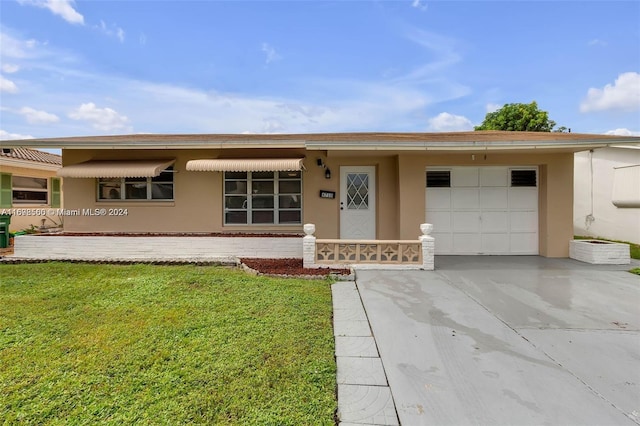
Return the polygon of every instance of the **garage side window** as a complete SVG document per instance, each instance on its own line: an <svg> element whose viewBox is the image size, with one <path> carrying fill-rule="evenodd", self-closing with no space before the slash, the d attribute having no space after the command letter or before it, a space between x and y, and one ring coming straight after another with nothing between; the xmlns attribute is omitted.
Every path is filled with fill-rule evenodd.
<svg viewBox="0 0 640 426"><path fill-rule="evenodd" d="M537 177L536 170L511 170L511 187L537 187Z"/></svg>
<svg viewBox="0 0 640 426"><path fill-rule="evenodd" d="M451 172L447 170L448 171L426 171L426 188L438 188L451 187Z"/></svg>
<svg viewBox="0 0 640 426"><path fill-rule="evenodd" d="M170 167L162 172L156 177L120 178L102 178L98 179L98 193L97 198L101 201L128 200L157 201L171 201L174 197L174 178L173 167Z"/></svg>
<svg viewBox="0 0 640 426"><path fill-rule="evenodd" d="M231 225L236 224L301 224L302 189L301 171L288 171L268 172L225 172L224 179L225 224Z"/></svg>

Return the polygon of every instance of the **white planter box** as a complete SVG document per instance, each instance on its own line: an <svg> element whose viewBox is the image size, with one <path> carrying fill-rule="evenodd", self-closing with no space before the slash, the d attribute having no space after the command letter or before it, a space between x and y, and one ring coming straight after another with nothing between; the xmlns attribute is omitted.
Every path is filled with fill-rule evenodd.
<svg viewBox="0 0 640 426"><path fill-rule="evenodd" d="M574 240L570 241L570 252L569 257L584 262L594 264L630 264L630 248L628 244L611 242L598 240L588 240Z"/></svg>
<svg viewBox="0 0 640 426"><path fill-rule="evenodd" d="M220 237L198 236L54 236L25 235L16 237L14 241L14 257L19 258L46 259L137 260L166 260L189 259L216 260L223 258L302 258L302 237Z"/></svg>

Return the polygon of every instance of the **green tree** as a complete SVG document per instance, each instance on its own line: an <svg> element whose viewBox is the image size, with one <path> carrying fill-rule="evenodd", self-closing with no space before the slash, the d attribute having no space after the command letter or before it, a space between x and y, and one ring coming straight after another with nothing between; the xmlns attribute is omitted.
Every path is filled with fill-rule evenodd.
<svg viewBox="0 0 640 426"><path fill-rule="evenodd" d="M487 113L484 120L481 125L473 127L476 131L483 130L525 131L551 132L556 125L555 121L549 119L548 112L540 110L536 102L532 101L530 104L516 103L506 104L501 108L494 112ZM567 130L564 126L553 131L563 132Z"/></svg>

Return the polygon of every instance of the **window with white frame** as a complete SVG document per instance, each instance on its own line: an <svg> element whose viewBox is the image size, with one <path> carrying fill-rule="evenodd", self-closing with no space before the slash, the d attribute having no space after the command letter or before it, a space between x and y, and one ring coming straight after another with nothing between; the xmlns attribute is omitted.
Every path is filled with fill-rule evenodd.
<svg viewBox="0 0 640 426"><path fill-rule="evenodd" d="M16 176L12 176L12 202L15 204L48 204L49 193L48 184L49 179L43 178Z"/></svg>
<svg viewBox="0 0 640 426"><path fill-rule="evenodd" d="M300 171L288 171L270 172L224 172L224 190L225 224L229 225L242 224L299 224L303 221L301 215L302 197L302 180Z"/></svg>
<svg viewBox="0 0 640 426"><path fill-rule="evenodd" d="M156 177L122 178L102 178L98 179L97 199L101 201L126 200L169 201L173 200L174 194L174 184L173 167L170 167L162 172Z"/></svg>

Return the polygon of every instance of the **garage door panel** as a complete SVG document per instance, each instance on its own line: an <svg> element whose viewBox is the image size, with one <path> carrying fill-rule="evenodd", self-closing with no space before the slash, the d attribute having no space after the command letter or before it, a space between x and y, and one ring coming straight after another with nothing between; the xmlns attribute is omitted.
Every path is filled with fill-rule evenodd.
<svg viewBox="0 0 640 426"><path fill-rule="evenodd" d="M508 208L508 193L507 188L492 187L488 188L480 188L480 206L482 210L490 209L495 210L502 209L506 211Z"/></svg>
<svg viewBox="0 0 640 426"><path fill-rule="evenodd" d="M510 233L510 247L511 245L510 253L517 254L538 254L538 245L539 243L537 233Z"/></svg>
<svg viewBox="0 0 640 426"><path fill-rule="evenodd" d="M434 232L430 235L434 238L435 246L435 254L449 254L453 253L452 233L444 233Z"/></svg>
<svg viewBox="0 0 640 426"><path fill-rule="evenodd" d="M429 188L426 192L426 206L427 210L450 210L451 206L451 188Z"/></svg>
<svg viewBox="0 0 640 426"><path fill-rule="evenodd" d="M508 234L500 233L494 234L488 233L486 234L482 234L481 239L482 254L504 254L509 253L509 238Z"/></svg>
<svg viewBox="0 0 640 426"><path fill-rule="evenodd" d="M462 209L479 209L480 205L479 198L479 188L452 188L452 206L453 210Z"/></svg>
<svg viewBox="0 0 640 426"><path fill-rule="evenodd" d="M480 169L480 185L483 187L508 187L508 168L504 167L487 167Z"/></svg>
<svg viewBox="0 0 640 426"><path fill-rule="evenodd" d="M454 233L453 236L453 248L452 253L459 254L478 254L481 250L481 245L480 234L474 233Z"/></svg>
<svg viewBox="0 0 640 426"><path fill-rule="evenodd" d="M511 211L509 214L509 221L510 225L509 230L512 232L536 232L538 225L538 217L537 212L523 212Z"/></svg>
<svg viewBox="0 0 640 426"><path fill-rule="evenodd" d="M479 186L479 173L478 168L470 167L466 167L462 168L457 168L453 170L451 177L451 187L473 187L475 188Z"/></svg>
<svg viewBox="0 0 640 426"><path fill-rule="evenodd" d="M537 188L533 187L534 188L509 188L509 208L513 210L537 210L538 205L537 192Z"/></svg>
<svg viewBox="0 0 640 426"><path fill-rule="evenodd" d="M507 233L509 230L509 220L508 213L504 211L498 212L483 211L481 218L481 232L498 233L496 232Z"/></svg>
<svg viewBox="0 0 640 426"><path fill-rule="evenodd" d="M448 211L427 211L427 223L433 224L434 230L438 230L440 232L452 232L451 219L451 213Z"/></svg>
<svg viewBox="0 0 640 426"><path fill-rule="evenodd" d="M480 232L480 215L479 211L472 212L462 211L452 212L452 224L453 232Z"/></svg>

